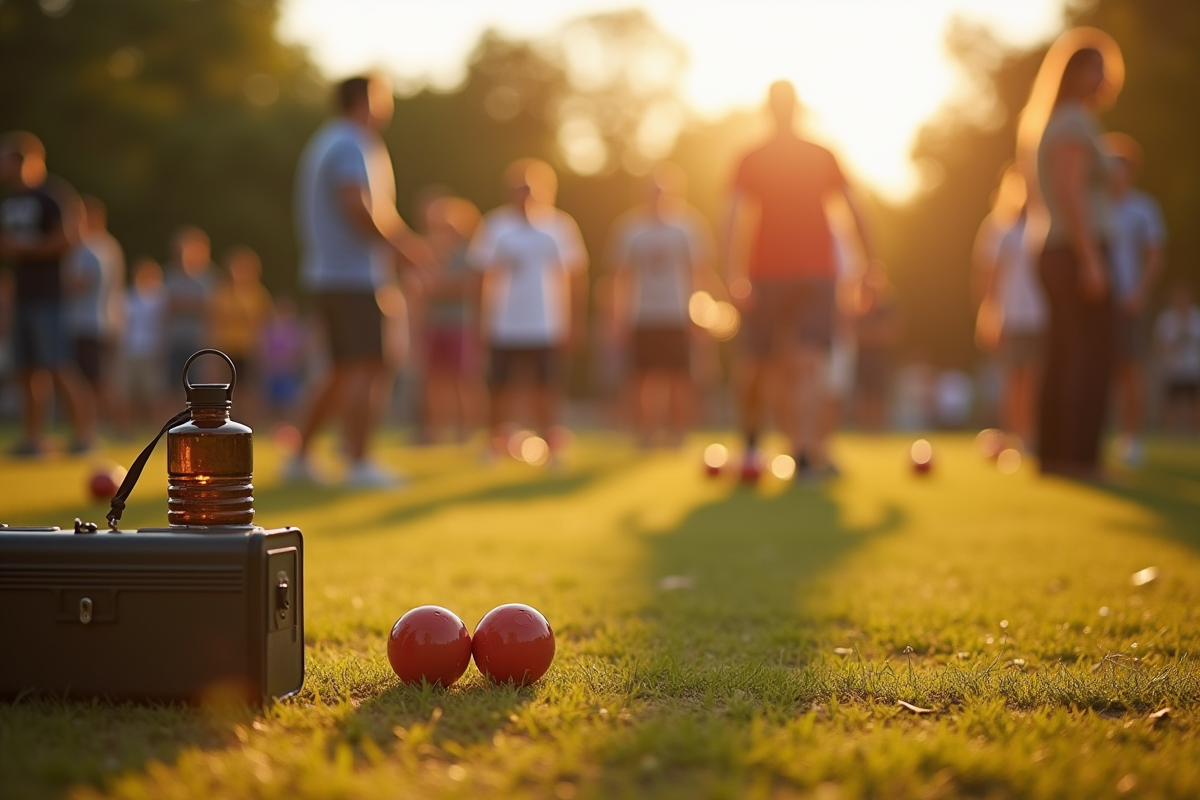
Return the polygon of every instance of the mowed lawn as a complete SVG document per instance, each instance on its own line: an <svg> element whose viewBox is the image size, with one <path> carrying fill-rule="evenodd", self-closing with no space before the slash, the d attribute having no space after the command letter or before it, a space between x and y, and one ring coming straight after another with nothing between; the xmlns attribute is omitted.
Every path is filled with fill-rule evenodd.
<svg viewBox="0 0 1200 800"><path fill-rule="evenodd" d="M581 435L567 469L557 474L512 462L483 467L472 450L399 448L388 438L380 454L414 479L404 492L358 494L277 486L278 455L266 436L259 442L256 484L260 524L299 526L306 534L308 674L302 695L259 712L26 699L0 705L0 797L263 798L502 797L1021 798L1200 797L1200 446L1161 442L1151 448L1148 467L1106 487L1038 478L1029 465L1008 476L976 454L970 436L936 437L933 474L915 477L905 463L908 439L842 437L836 448L846 476L821 487L795 487L769 477L753 490L701 476L699 436L683 452L642 455L616 434ZM385 660L386 635L395 618L413 606L434 602L456 611L471 626L493 605L515 601L539 607L555 627L559 652L548 676L530 688L492 687L473 668L450 690L400 686ZM88 462L61 459L31 464L0 460L0 521L68 526L75 515L100 521L104 510L83 498ZM160 455L151 463L126 517L131 527L166 520ZM1158 577L1138 586L1133 575L1152 566ZM20 658L5 641L0 658ZM135 447L110 453L128 462Z"/></svg>

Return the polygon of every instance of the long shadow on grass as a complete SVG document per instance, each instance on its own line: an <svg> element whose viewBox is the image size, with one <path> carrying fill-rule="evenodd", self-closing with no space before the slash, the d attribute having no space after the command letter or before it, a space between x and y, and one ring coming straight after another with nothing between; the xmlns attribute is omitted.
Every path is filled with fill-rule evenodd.
<svg viewBox="0 0 1200 800"><path fill-rule="evenodd" d="M698 508L674 529L665 533L645 532L653 557L650 577L656 584L656 602L643 613L656 629L655 652L692 666L792 665L803 663L814 647L811 619L801 602L808 584L855 548L872 538L898 529L905 520L898 506L882 506L877 523L853 529L841 522L838 507L826 491L798 488L767 498L748 491L737 491L718 502Z"/></svg>
<svg viewBox="0 0 1200 800"><path fill-rule="evenodd" d="M1200 448L1196 448L1189 456L1175 451L1167 457L1153 455L1144 469L1130 473L1119 482L1095 485L1098 489L1145 507L1157 516L1164 524L1154 526L1154 533L1166 535L1200 551Z"/></svg>
<svg viewBox="0 0 1200 800"><path fill-rule="evenodd" d="M832 497L823 490L797 488L769 498L739 490L718 502L700 507L667 533L644 531L652 555L648 577L654 584L653 601L641 614L651 627L645 652L637 657L632 683L636 723L601 743L597 756L605 767L598 782L581 796L615 796L649 790L707 794L719 776L722 790L732 796L745 793L745 752L750 746L753 725L764 713L783 720L808 712L811 701L792 678L842 631L826 630L831 621L807 610L804 602L814 589L813 581L871 539L891 533L904 525L904 513L896 506L880 506L877 521L865 527L846 526Z"/></svg>
<svg viewBox="0 0 1200 800"><path fill-rule="evenodd" d="M125 772L140 770L149 762L172 763L183 749L194 748L214 750L238 745L234 730L239 725L249 725L255 713L248 708L200 710L183 706L148 705L100 700L72 701L41 697L27 697L0 704L0 796L15 798L62 798L80 784L102 785L106 779Z"/></svg>

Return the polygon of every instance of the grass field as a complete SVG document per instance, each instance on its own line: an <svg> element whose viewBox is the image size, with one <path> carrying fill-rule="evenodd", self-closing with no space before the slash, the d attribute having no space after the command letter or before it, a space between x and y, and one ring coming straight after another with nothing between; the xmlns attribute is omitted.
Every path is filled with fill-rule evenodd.
<svg viewBox="0 0 1200 800"><path fill-rule="evenodd" d="M565 472L554 474L511 462L483 468L470 451L384 448L385 458L414 477L405 492L360 494L278 487L278 456L264 439L257 454L259 523L299 525L306 535L308 675L302 695L262 711L168 708L27 699L0 705L0 797L11 798L356 797L722 798L1063 798L1200 797L1200 447L1158 442L1146 469L1105 487L1038 478L1028 465L1008 476L975 454L969 437L935 438L935 472L922 480L905 469L906 440L844 437L837 444L846 477L819 488L797 488L769 478L753 491L700 476L701 437L684 453L643 456L613 435L583 435ZM541 608L555 628L559 653L548 676L526 689L488 686L474 668L451 690L399 686L386 662L385 643L390 624L409 607L433 602L454 609L471 626L495 604L515 600ZM66 526L76 514L99 520L104 512L83 499L86 462L53 460L31 465L0 461L0 520ZM152 462L125 519L131 526L163 523L162 457ZM1134 586L1133 574L1153 565L1158 579ZM111 454L128 463L133 448Z"/></svg>

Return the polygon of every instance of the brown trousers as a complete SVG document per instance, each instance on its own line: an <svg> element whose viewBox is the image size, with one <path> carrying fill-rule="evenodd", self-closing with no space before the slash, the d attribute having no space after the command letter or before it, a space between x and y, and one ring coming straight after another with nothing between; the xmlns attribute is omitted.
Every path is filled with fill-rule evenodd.
<svg viewBox="0 0 1200 800"><path fill-rule="evenodd" d="M1078 259L1070 248L1045 249L1040 257L1039 270L1049 309L1048 342L1039 413L1039 454L1043 471L1088 472L1098 466L1101 437L1106 415L1114 354L1114 315L1111 296L1098 300L1086 299L1080 286L1080 267Z"/></svg>

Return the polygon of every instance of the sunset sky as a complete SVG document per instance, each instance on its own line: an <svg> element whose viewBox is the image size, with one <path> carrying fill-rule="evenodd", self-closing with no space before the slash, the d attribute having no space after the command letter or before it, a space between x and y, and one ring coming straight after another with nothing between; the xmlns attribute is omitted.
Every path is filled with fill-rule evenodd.
<svg viewBox="0 0 1200 800"><path fill-rule="evenodd" d="M944 51L946 25L957 16L990 25L1005 43L1028 46L1052 37L1062 25L1062 0L844 0L708 2L692 0L644 0L640 3L663 29L687 45L692 57L685 81L685 97L694 114L715 117L734 108L759 105L769 82L781 77L792 79L810 112L809 129L838 152L854 172L889 197L899 200L917 188L919 175L907 155L917 130L942 104L970 90ZM632 3L615 0L442 0L286 0L281 28L284 39L304 44L331 77L373 67L386 69L408 86L424 85L452 89L464 76L467 57L482 32L491 26L513 37L536 38L550 36L566 21L590 13L629 7Z"/></svg>

